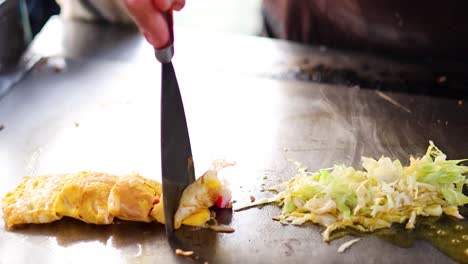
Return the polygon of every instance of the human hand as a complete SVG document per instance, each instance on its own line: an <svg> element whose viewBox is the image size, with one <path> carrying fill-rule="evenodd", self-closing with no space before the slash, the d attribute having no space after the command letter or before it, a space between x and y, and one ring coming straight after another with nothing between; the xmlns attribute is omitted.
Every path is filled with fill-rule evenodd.
<svg viewBox="0 0 468 264"><path fill-rule="evenodd" d="M185 0L125 0L128 9L139 29L145 37L147 41L157 49L165 47L170 39L169 27L162 13L171 10L179 11L185 6Z"/></svg>

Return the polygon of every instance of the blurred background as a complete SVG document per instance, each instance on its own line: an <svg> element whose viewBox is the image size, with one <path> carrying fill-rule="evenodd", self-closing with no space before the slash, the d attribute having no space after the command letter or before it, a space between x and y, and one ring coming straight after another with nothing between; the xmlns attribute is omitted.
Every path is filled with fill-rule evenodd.
<svg viewBox="0 0 468 264"><path fill-rule="evenodd" d="M468 58L468 18L465 13L468 8L468 2L464 1L450 0L443 3L435 0L416 0L409 2L401 0L389 1L353 0L341 1L302 0L241 0L187 0L184 10L176 14L175 25L196 30L224 32L253 35L260 35L308 44L363 51L375 51L388 54L415 57L456 58ZM26 0L28 7L33 35L37 33L51 15L58 14L60 10L54 0ZM87 9L91 10L96 7L89 8L89 0L61 0L70 6L75 5L74 10Z"/></svg>
<svg viewBox="0 0 468 264"><path fill-rule="evenodd" d="M183 12L179 12L176 14L175 25L196 29L212 31L217 31L242 34L257 35L261 33L262 29L261 0L196 0L192 1L188 0Z"/></svg>
<svg viewBox="0 0 468 264"><path fill-rule="evenodd" d="M175 27L184 28L186 32L205 32L207 37L214 37L210 32L227 33L217 38L226 39L229 34L239 36L258 36L288 40L292 46L274 50L287 58L292 49L308 48L297 62L289 58L285 64L287 68L274 71L264 68L267 75L279 78L289 78L302 80L382 88L386 87L399 88L405 91L412 87L433 93L443 93L454 90L457 95L467 90L468 83L466 65L468 57L468 17L465 13L468 8L468 1L448 0L443 3L435 0L414 0L410 2L402 0L358 0L336 1L310 0L187 0L183 11L175 13ZM49 18L61 11L55 0L0 0L0 3L20 3L25 2L32 36L37 35ZM92 0L60 0L74 6L75 17L64 15L67 19L81 21L86 20L95 24L110 23L113 29L120 29L122 21L106 18L93 17L89 4ZM390 67L390 63L370 63L368 59L357 68L349 63L359 59L347 60L347 56L358 54L373 56L370 62L378 58L393 59L400 65L419 66L417 73ZM2 68L2 56L20 55L27 45L18 45L11 41L12 30L8 23L3 22L5 43L12 48L0 47L0 72ZM268 56L261 58L256 53L257 61L268 61ZM26 44L30 41L28 34L23 34ZM122 0L113 0L106 3L123 3ZM11 21L18 20L11 14L17 14L10 11ZM95 1L95 4L103 4L107 1ZM87 8L88 15L82 15ZM339 56L339 60L330 55ZM443 86L447 89L436 89ZM21 43L20 37L16 42ZM324 54L327 49L330 53Z"/></svg>
<svg viewBox="0 0 468 264"><path fill-rule="evenodd" d="M183 12L176 12L175 25L198 30L224 32L245 34L254 35L261 33L261 0L192 0L188 0ZM59 13L59 7L54 0L27 0L27 4L29 10L33 33L36 34L46 22L50 16Z"/></svg>

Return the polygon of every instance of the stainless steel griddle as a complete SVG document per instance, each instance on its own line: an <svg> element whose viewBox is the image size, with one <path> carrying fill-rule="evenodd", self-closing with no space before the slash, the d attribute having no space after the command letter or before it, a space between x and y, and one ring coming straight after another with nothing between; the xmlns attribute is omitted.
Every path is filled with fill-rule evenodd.
<svg viewBox="0 0 468 264"><path fill-rule="evenodd" d="M424 71L422 66L366 55L340 52L255 37L212 35L209 60L200 62L210 66L196 67L204 53L202 47L190 41L194 34L177 28L178 56L174 59L186 109L197 176L204 172L214 159L222 158L238 162L236 167L227 169L222 173L230 180L234 198L240 203L249 201L250 194L260 199L269 193L260 191L262 187L276 184L293 176L294 166L286 160L292 158L303 162L313 170L343 162L357 166L362 155L378 157L384 155L406 160L410 154L422 155L431 139L452 158L468 157L468 102L462 100L467 97L459 92L448 93L434 92L437 87L449 91L447 87L453 79L447 74L445 85L436 74L446 74L442 64L434 65L431 71ZM158 110L159 91L153 87L160 82L154 74L160 67L154 60L152 50L134 30L62 22L54 17L36 40L29 52L49 58L40 62L7 94L0 99L0 186L1 195L14 188L25 175L86 170L99 170L118 174L136 171L149 178L160 179ZM452 263L450 259L426 242L418 242L410 249L400 248L371 236L365 237L342 255L337 252L337 247L352 237L345 237L327 244L322 241L319 227L310 224L303 227L284 226L270 219L280 213L277 207L268 206L239 212L218 212L219 221L236 229L231 235L187 228L181 231L196 252L213 263ZM176 259L166 240L163 225L122 222L108 226L94 226L67 219L49 225L33 225L11 232L0 227L0 263L177 263ZM391 82L405 72L422 79L434 75L434 82ZM233 54L232 50L244 50L243 57ZM338 70L332 78L328 66ZM354 69L354 74L348 73L342 69ZM413 85L422 88L413 91ZM433 94L427 94L429 86Z"/></svg>

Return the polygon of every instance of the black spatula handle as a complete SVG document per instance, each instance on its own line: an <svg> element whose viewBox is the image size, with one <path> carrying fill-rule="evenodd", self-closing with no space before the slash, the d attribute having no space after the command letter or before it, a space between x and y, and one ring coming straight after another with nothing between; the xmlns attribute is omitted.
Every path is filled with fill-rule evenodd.
<svg viewBox="0 0 468 264"><path fill-rule="evenodd" d="M174 54L174 49L173 42L174 44L173 23L173 17L172 10L163 13L163 15L168 25L169 33L169 42L164 47L159 49L155 49L155 53L157 60L161 62L162 63L167 63L171 62L171 60Z"/></svg>

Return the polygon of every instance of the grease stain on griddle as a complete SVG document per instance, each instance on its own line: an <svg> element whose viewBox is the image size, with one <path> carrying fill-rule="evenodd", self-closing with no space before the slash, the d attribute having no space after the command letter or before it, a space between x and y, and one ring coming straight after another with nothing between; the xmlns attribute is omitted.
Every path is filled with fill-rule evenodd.
<svg viewBox="0 0 468 264"><path fill-rule="evenodd" d="M368 89L376 89L384 91L400 92L450 98L462 97L467 99L468 95L466 88L468 81L465 71L454 71L446 72L440 69L433 69L425 67L423 69L401 70L397 70L390 68L375 67L365 64L358 67L341 67L328 63L303 63L299 62L289 66L284 70L271 74L265 74L272 78L286 80L291 79L300 81L336 84L342 86L356 86ZM449 73L451 77L448 77Z"/></svg>
<svg viewBox="0 0 468 264"><path fill-rule="evenodd" d="M283 246L287 249L285 249L284 253L286 256L290 256L294 254L294 245L292 244L301 244L301 242L297 239L294 238L290 239L286 240L288 241L283 242Z"/></svg>
<svg viewBox="0 0 468 264"><path fill-rule="evenodd" d="M439 250L456 261L463 263L468 263L468 221L456 219L445 215L439 218L435 217L420 217L414 230L406 230L403 225L395 225L390 228L379 230L372 233L381 239L403 248L411 248L417 240L424 240L429 242ZM347 235L362 236L366 234L350 229L344 229L336 232L331 239L333 240ZM468 217L468 207L460 207L460 212L464 217Z"/></svg>

